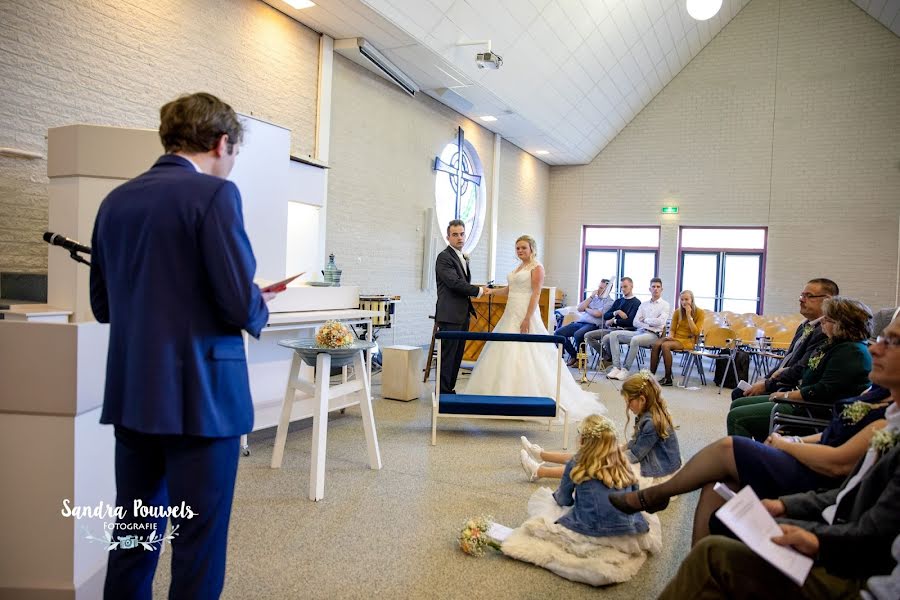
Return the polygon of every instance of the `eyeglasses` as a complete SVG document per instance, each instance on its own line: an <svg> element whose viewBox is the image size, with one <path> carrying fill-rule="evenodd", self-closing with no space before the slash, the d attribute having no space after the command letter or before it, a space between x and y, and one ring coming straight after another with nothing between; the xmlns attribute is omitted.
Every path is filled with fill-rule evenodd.
<svg viewBox="0 0 900 600"><path fill-rule="evenodd" d="M874 344L883 344L890 347L900 347L900 337L894 337L878 336L875 340Z"/></svg>
<svg viewBox="0 0 900 600"><path fill-rule="evenodd" d="M828 297L828 294L812 294L804 292L800 294L800 298L805 300L808 299L819 298Z"/></svg>

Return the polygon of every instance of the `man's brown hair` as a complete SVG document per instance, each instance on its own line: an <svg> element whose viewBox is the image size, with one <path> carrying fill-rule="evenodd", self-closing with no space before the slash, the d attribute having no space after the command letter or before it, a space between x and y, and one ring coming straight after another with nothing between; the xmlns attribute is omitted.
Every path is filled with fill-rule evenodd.
<svg viewBox="0 0 900 600"><path fill-rule="evenodd" d="M230 155L235 145L240 144L243 136L243 128L236 113L230 106L211 94L201 92L182 96L164 105L160 110L160 124L159 135L166 153L182 152L197 153L206 152L214 148L223 134L228 135L228 151Z"/></svg>

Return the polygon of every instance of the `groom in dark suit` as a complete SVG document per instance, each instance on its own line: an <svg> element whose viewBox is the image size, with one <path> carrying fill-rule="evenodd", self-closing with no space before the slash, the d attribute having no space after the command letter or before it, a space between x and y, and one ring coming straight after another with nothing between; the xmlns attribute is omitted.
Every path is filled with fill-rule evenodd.
<svg viewBox="0 0 900 600"><path fill-rule="evenodd" d="M468 259L462 252L465 241L465 223L460 220L451 220L447 228L448 247L437 256L435 269L437 288L437 301L435 319L440 331L467 331L470 316L475 314L470 298L492 293L487 289L472 285ZM443 340L441 346L440 393L455 393L455 385L463 354L465 342L461 340Z"/></svg>
<svg viewBox="0 0 900 600"><path fill-rule="evenodd" d="M242 330L257 338L269 318L265 303L273 294L263 294L253 281L256 263L243 223L240 193L227 179L238 153L243 127L231 107L207 93L179 97L161 108L160 137L166 153L147 172L113 190L99 207L92 236L91 305L98 322L110 324L105 396L100 422L115 426L116 503L126 511L111 534L114 542L132 534L146 542L149 534L164 535L167 518L132 514L136 502L155 507L179 507L182 514L171 514L174 531L170 598L218 598L223 586L228 530L239 451L239 436L252 430L253 415ZM160 543L145 548L129 539L109 552L104 598L150 599Z"/></svg>

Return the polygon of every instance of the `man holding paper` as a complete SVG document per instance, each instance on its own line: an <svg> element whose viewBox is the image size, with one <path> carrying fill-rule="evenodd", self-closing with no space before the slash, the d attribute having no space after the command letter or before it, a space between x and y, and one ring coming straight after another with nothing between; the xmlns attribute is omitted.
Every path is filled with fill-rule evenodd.
<svg viewBox="0 0 900 600"><path fill-rule="evenodd" d="M778 568L741 542L723 536L708 536L696 544L660 598L775 598L835 598L856 597L864 586L868 577L889 574L896 564L891 555L891 544L900 533L900 385L900 319L895 319L870 348L873 361L872 374L874 379L890 390L893 403L886 412L887 426L873 438L867 454L840 488L821 492L810 492L785 496L776 500L763 500L762 504L770 515L778 519L781 534L770 538L776 545L791 547L802 554L814 559L814 566L800 586Z"/></svg>
<svg viewBox="0 0 900 600"><path fill-rule="evenodd" d="M105 396L100 422L115 426L116 504L127 511L110 533L114 540L135 533L145 542L148 534L165 535L166 519L133 515L131 506L187 507L187 516L173 516L171 598L217 599L223 587L228 528L239 453L239 436L252 430L253 415L242 330L257 338L268 319L267 301L275 293L262 293L252 279L257 265L243 224L240 191L227 178L238 154L243 128L232 108L211 94L198 93L178 98L161 108L160 138L166 153L146 172L113 190L100 205L92 235L91 306L98 321L110 324ZM137 546L110 549L104 598L150 599L160 545Z"/></svg>

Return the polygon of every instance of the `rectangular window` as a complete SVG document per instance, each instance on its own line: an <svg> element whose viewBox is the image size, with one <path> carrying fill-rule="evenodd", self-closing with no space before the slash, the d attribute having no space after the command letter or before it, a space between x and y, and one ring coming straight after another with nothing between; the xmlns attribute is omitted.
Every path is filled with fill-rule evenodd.
<svg viewBox="0 0 900 600"><path fill-rule="evenodd" d="M762 313L767 232L765 228L683 227L679 231L679 293L684 290L692 290L698 306L716 311L731 311L737 313Z"/></svg>
<svg viewBox="0 0 900 600"><path fill-rule="evenodd" d="M642 300L649 299L649 280L657 276L660 227L621 227L585 226L582 245L583 267L580 294L582 298L586 290L594 290L602 278L609 278L613 285L612 297L620 296L619 279L625 276L631 277L634 282L634 294Z"/></svg>

